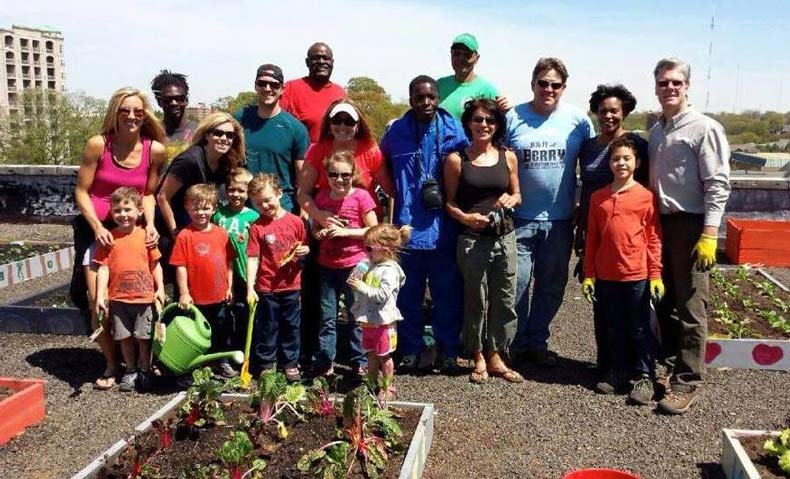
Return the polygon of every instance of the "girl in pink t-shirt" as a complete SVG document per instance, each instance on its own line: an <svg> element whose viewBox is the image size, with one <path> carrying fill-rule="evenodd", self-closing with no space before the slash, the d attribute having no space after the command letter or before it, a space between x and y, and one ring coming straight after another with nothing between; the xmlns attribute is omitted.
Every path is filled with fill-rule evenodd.
<svg viewBox="0 0 790 479"><path fill-rule="evenodd" d="M368 228L377 224L374 200L365 189L357 187L359 174L352 155L347 152L338 152L329 157L325 164L330 189L322 189L315 198L316 207L333 215L327 220L328 226L322 227L314 222L312 226L313 235L321 241L318 260L320 275L321 322L319 336L319 349L312 361L317 374L327 375L333 374L333 364L336 354L336 322L339 296L343 294L345 308L349 311L354 299L352 292L347 283L349 276L358 263L367 257L363 247L363 237ZM361 343L361 329L347 313L351 331L351 363L357 375L364 377L367 362Z"/></svg>

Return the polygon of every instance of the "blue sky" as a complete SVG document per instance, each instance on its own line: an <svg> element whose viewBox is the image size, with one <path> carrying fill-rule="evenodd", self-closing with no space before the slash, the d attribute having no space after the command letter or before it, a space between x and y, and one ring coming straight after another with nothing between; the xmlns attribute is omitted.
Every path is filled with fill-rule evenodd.
<svg viewBox="0 0 790 479"><path fill-rule="evenodd" d="M409 79L423 73L437 77L450 74L449 47L454 35L468 30L479 38L481 59L476 71L520 102L530 99L529 80L533 65L540 56L556 56L564 60L571 74L564 101L584 106L597 83L622 82L638 96L638 110L657 109L650 72L658 58L678 55L692 65L691 102L702 110L709 90L711 111L790 110L790 2L785 0L653 1L610 1L606 2L560 1L376 1L324 0L315 2L254 0L131 1L123 3L100 1L27 0L6 4L0 12L0 27L50 25L61 30L65 39L67 88L106 98L118 87L130 85L148 90L150 79L163 67L189 75L191 103L207 102L251 88L256 66L269 62L282 66L287 79L305 75L304 57L307 47L316 40L332 45L336 59L333 81L343 84L351 77L362 75L374 78L396 99L405 97ZM712 61L708 60L711 14L716 13ZM709 65L712 72L710 83L706 78Z"/></svg>

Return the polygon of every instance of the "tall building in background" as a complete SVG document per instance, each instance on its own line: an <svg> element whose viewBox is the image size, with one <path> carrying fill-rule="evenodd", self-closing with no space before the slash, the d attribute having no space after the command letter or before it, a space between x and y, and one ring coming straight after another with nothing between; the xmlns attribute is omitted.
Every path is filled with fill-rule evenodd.
<svg viewBox="0 0 790 479"><path fill-rule="evenodd" d="M0 28L0 40L3 48L4 68L0 69L0 116L20 112L22 91L29 88L46 89L61 92L65 92L65 65L63 53L63 37L61 32L46 28L30 28L13 24L10 29Z"/></svg>

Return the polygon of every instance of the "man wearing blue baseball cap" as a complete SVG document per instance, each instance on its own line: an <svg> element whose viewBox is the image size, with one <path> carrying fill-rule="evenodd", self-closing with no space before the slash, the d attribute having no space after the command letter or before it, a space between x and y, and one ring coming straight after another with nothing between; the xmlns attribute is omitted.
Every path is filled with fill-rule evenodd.
<svg viewBox="0 0 790 479"><path fill-rule="evenodd" d="M462 33L454 38L450 48L452 69L456 72L452 75L441 78L437 81L440 100L439 106L447 111L457 119L460 119L463 112L464 105L468 100L481 97L496 100L499 107L504 111L509 110L512 106L510 99L506 95L501 95L496 87L491 83L475 74L474 68L480 57L478 50L479 46L476 38L472 34Z"/></svg>

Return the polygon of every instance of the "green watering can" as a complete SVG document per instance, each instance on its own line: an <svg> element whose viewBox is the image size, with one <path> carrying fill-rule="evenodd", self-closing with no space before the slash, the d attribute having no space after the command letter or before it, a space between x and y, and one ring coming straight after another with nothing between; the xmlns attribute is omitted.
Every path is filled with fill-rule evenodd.
<svg viewBox="0 0 790 479"><path fill-rule="evenodd" d="M232 351L203 354L209 349L211 342L211 326L203 315L194 305L190 305L188 311L192 316L176 315L166 328L164 344L153 340L153 351L155 356L169 369L176 375L181 375L207 362L223 359L230 359L239 364L243 363L244 355L242 351ZM178 307L178 303L171 303L164 308L159 316L163 317L172 307Z"/></svg>

